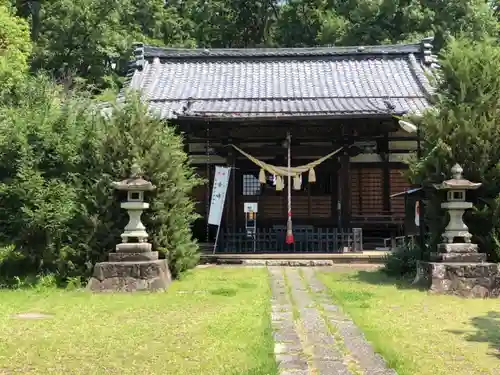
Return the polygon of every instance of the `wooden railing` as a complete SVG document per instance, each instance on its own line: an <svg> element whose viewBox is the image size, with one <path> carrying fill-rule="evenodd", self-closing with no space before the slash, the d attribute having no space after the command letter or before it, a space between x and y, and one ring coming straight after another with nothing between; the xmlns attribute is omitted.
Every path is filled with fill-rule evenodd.
<svg viewBox="0 0 500 375"><path fill-rule="evenodd" d="M308 226L296 227L293 229L294 239L294 243L290 245L285 244L286 232L285 226L276 226L272 228L259 228L254 235L248 233L243 228L236 231L221 230L217 247L217 252L226 253L273 253L277 252L290 253L342 253L345 251L363 251L363 243L362 230L358 228L340 231L335 228L315 228Z"/></svg>

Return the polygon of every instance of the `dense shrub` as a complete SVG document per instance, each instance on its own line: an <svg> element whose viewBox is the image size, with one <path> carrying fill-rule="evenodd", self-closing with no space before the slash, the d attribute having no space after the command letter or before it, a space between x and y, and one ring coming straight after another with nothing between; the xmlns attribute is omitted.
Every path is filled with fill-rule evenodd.
<svg viewBox="0 0 500 375"><path fill-rule="evenodd" d="M402 246L394 249L384 258L384 266L382 269L387 275L397 277L413 277L416 272L416 265L421 256L420 249L418 245L412 242L410 242Z"/></svg>
<svg viewBox="0 0 500 375"><path fill-rule="evenodd" d="M0 272L5 278L27 274L55 273L60 280L88 275L96 261L104 260L107 253L113 250L127 220L126 214L119 206L119 195L112 190L111 182L128 177L131 165L136 162L157 188L149 197L152 209L143 216L155 248L169 258L172 272L176 275L195 265L198 259L198 248L190 233L190 225L196 217L189 193L200 181L194 174L183 148L183 140L174 128L151 116L137 98L129 95L125 104L112 109L112 115L103 117L101 108L84 95L66 93L43 77L34 79L19 89L17 105L0 108L0 236L0 244L13 245L0 260Z"/></svg>

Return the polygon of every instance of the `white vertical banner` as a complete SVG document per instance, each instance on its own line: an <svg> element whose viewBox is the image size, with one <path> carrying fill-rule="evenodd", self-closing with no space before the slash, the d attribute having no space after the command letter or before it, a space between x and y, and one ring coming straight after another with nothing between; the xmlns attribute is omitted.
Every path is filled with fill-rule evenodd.
<svg viewBox="0 0 500 375"><path fill-rule="evenodd" d="M418 201L416 201L415 206L415 224L416 226L420 226L420 202Z"/></svg>
<svg viewBox="0 0 500 375"><path fill-rule="evenodd" d="M208 219L208 224L220 226L227 191L229 182L230 172L230 167L226 167L216 166L211 199L210 209Z"/></svg>

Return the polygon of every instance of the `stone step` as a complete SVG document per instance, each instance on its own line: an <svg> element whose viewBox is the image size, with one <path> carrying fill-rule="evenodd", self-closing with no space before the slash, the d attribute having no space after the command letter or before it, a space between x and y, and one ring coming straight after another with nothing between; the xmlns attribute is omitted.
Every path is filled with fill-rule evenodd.
<svg viewBox="0 0 500 375"><path fill-rule="evenodd" d="M121 243L117 245L116 246L116 252L119 253L140 253L151 252L152 250L152 245L151 243L143 242L141 243L137 242L135 243Z"/></svg>
<svg viewBox="0 0 500 375"><path fill-rule="evenodd" d="M142 261L157 260L159 259L159 255L158 251L152 251L148 252L134 253L122 252L108 253L108 258L109 262L129 262Z"/></svg>
<svg viewBox="0 0 500 375"><path fill-rule="evenodd" d="M478 246L477 244L469 243L442 243L438 245L438 251L442 253L477 253L478 251Z"/></svg>
<svg viewBox="0 0 500 375"><path fill-rule="evenodd" d="M431 261L436 262L462 263L481 263L486 262L487 258L487 254L481 253L431 253L430 255Z"/></svg>

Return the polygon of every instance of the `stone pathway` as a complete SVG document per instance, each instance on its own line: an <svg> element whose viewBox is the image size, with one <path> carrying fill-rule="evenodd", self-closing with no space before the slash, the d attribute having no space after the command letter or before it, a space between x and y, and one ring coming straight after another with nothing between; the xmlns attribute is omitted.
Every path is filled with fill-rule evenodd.
<svg viewBox="0 0 500 375"><path fill-rule="evenodd" d="M384 360L377 354L373 350L357 327L335 306L327 295L325 286L316 278L315 269L310 267L299 268L285 267L268 267L271 277L272 299L272 320L275 342L275 352L279 367L279 375L396 375L395 371L387 368Z"/></svg>

